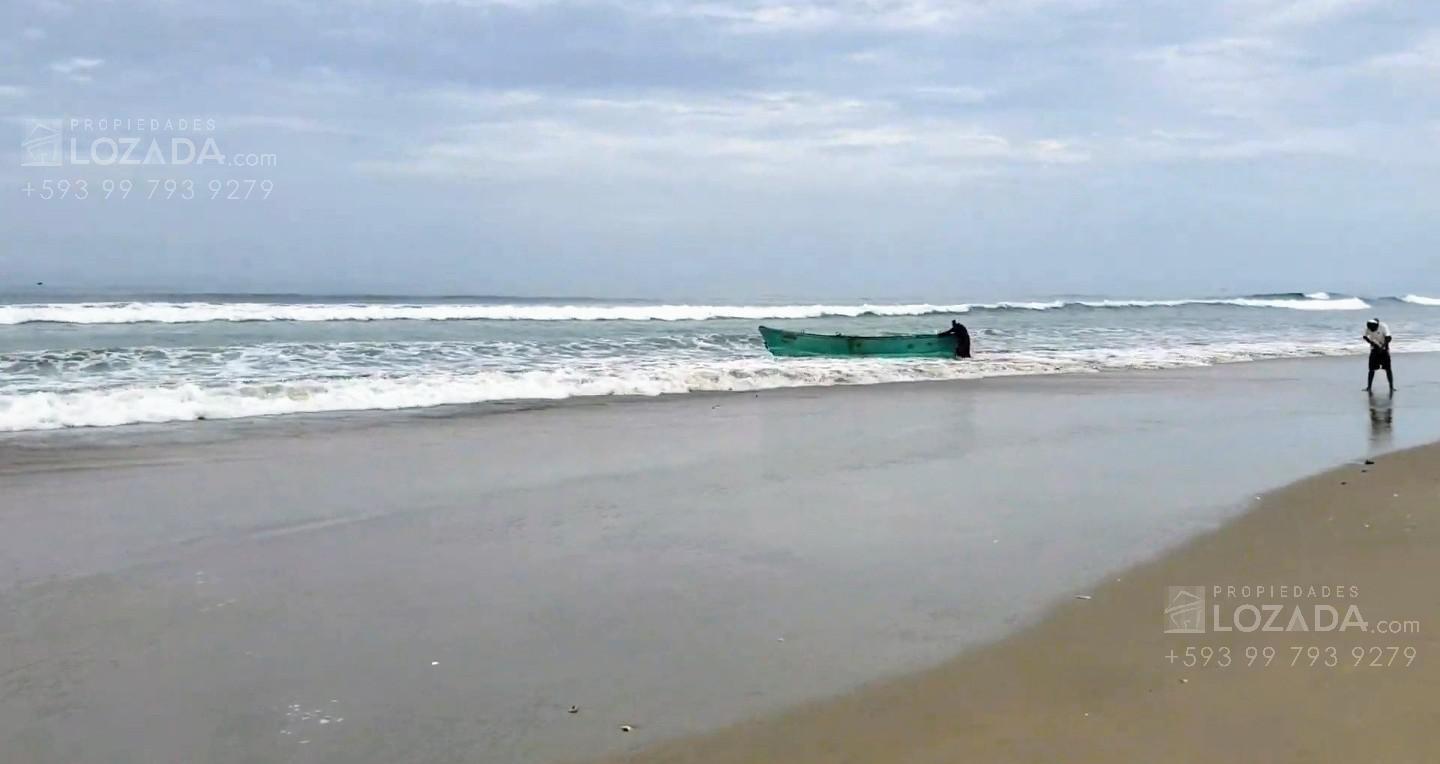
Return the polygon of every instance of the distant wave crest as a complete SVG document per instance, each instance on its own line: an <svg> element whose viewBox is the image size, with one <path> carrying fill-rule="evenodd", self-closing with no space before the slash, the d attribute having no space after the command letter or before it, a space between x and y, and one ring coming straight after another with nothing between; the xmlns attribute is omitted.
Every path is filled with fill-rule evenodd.
<svg viewBox="0 0 1440 764"><path fill-rule="evenodd" d="M87 324L234 322L259 321L293 321L300 322L405 320L428 321L477 320L579 321L621 320L640 321L692 321L727 318L738 319L779 319L830 316L897 316L966 312L968 305L890 304L747 306L743 305L627 304L622 305L508 304L405 304L383 303L331 304L168 302L107 303L61 303L0 306L0 325L40 322Z"/></svg>
<svg viewBox="0 0 1440 764"><path fill-rule="evenodd" d="M1365 310L1371 306L1358 297L1333 297L1324 294L1159 300L1092 300L942 304L918 303L890 304L693 305L687 304L579 304L526 303L498 304L420 303L411 304L389 303L145 302L97 302L0 305L0 325L35 323L91 324L182 323L277 321L303 322L412 320L421 321L489 320L500 321L699 321L717 319L797 319L827 317L904 316L1014 310L1039 311L1073 308L1138 308L1206 305L1328 311ZM1422 305L1440 305L1440 300L1410 295L1400 299Z"/></svg>
<svg viewBox="0 0 1440 764"><path fill-rule="evenodd" d="M1440 306L1440 298L1429 297L1411 294L1399 298L1404 302L1424 306Z"/></svg>
<svg viewBox="0 0 1440 764"><path fill-rule="evenodd" d="M1372 307L1362 299L1355 297L1334 299L1327 295L1326 297L1252 297L1207 299L1203 298L1170 300L1114 300L1078 301L1066 304L1098 308L1121 308L1176 307L1190 305L1208 305L1322 311L1341 311L1364 310Z"/></svg>

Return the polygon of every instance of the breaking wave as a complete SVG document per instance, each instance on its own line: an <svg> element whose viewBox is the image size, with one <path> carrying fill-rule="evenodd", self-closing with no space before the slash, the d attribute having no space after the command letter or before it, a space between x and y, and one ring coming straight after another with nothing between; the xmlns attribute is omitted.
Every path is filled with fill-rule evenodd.
<svg viewBox="0 0 1440 764"><path fill-rule="evenodd" d="M645 396L713 391L747 391L778 388L848 385L1115 370L1190 367L1288 357L1346 355L1354 352L1353 343L1232 342L1203 346L1083 349L993 353L963 364L943 360L813 359L776 359L758 356L725 360L616 359L606 362L527 370L485 369L403 374L236 380L214 379L165 383L132 380L101 388L36 388L0 395L0 431L44 430L305 413L389 410L516 400L548 400L592 396ZM1440 350L1440 341L1410 343L1409 350Z"/></svg>
<svg viewBox="0 0 1440 764"><path fill-rule="evenodd" d="M920 303L888 304L698 305L680 304L420 303L129 302L94 302L15 304L0 306L0 325L35 323L88 324L183 323L229 322L436 321L486 320L491 321L700 321L716 319L790 319L875 316L885 317L1014 310L1041 311L1074 308L1139 308L1205 305L1325 311L1365 310L1371 306L1358 297L1333 297L1325 293L1161 300L1125 300L1121 299L941 304ZM1401 299L1427 305L1440 302L1412 295Z"/></svg>
<svg viewBox="0 0 1440 764"><path fill-rule="evenodd" d="M1114 300L1078 301L1066 304L1097 308L1123 308L1176 307L1190 305L1206 305L1322 311L1349 311L1370 309L1370 305L1360 298L1352 297L1335 299L1327 295L1323 297L1250 297L1219 299L1137 300Z"/></svg>
<svg viewBox="0 0 1440 764"><path fill-rule="evenodd" d="M1402 302L1425 306L1440 306L1440 298L1429 297L1411 294L1399 298Z"/></svg>

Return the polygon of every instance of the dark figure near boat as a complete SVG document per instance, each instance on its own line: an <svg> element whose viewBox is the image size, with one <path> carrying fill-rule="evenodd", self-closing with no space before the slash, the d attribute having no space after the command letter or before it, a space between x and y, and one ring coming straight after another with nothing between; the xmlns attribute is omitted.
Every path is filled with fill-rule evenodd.
<svg viewBox="0 0 1440 764"><path fill-rule="evenodd" d="M956 336L956 343L955 358L971 358L971 342L970 335L967 328L962 324L957 321L952 320L950 329L939 333L938 336Z"/></svg>
<svg viewBox="0 0 1440 764"><path fill-rule="evenodd" d="M1371 392L1376 371L1383 368L1386 374L1390 390L1393 395L1395 389L1390 352L1392 337L1389 328L1377 318L1372 318L1366 325L1366 330L1362 336L1370 347L1366 393Z"/></svg>

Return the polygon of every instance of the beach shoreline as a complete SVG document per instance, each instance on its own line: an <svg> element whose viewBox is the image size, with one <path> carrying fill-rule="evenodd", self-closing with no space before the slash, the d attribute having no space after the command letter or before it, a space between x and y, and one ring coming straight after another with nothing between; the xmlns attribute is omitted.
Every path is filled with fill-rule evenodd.
<svg viewBox="0 0 1440 764"><path fill-rule="evenodd" d="M1440 573L1440 446L1439 442L1328 470L1257 498L1253 508L1224 526L1101 581L1023 630L912 675L876 682L844 695L607 761L641 764L652 762L1112 762L1121 761L1426 762L1440 749L1440 718L1430 701L1440 689L1440 640L1434 631L1440 605L1430 585ZM1179 626L1163 617L1178 587L1199 588L1208 624ZM1203 633L1166 633L1186 628L1204 628Z"/></svg>
<svg viewBox="0 0 1440 764"><path fill-rule="evenodd" d="M356 762L513 760L570 761L639 750L775 714L938 665L1028 627L1085 583L1159 554L1239 516L1258 493L1336 464L1440 439L1440 356L1409 356L1400 396L1365 402L1352 359L1311 359L1165 371L786 390L536 407L501 416L422 412L317 420L301 418L62 433L7 441L0 449L0 513L10 530L0 554L0 646L0 733L25 764L85 764L117 760L288 761L303 754Z"/></svg>
<svg viewBox="0 0 1440 764"><path fill-rule="evenodd" d="M809 398L832 391L885 395L916 389L962 388L971 392L1004 391L1018 387L1038 392L1063 392L1076 380L1097 385L1139 383L1169 375L1184 377L1211 369L1263 370L1317 362L1356 365L1366 356L1358 350L1355 354L1268 358L1184 367L1097 370L1087 369L949 379L900 380L849 384L800 385L746 390L698 390L680 393L583 395L560 398L524 398L384 409L355 409L256 415L228 418L129 423L124 425L86 426L0 432L0 470L15 460L9 454L73 447L132 447L254 438L308 436L370 428L399 427L431 421L452 421L554 410L586 409L639 404L648 405L718 403L739 398ZM1440 351L1395 351L1395 357L1440 367Z"/></svg>

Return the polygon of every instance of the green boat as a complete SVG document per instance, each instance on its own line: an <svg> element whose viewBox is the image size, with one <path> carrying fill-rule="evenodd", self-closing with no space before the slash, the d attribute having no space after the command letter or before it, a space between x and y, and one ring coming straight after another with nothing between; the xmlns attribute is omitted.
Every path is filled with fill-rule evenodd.
<svg viewBox="0 0 1440 764"><path fill-rule="evenodd" d="M955 357L957 338L952 335L917 335L871 336L827 335L782 330L762 326L758 328L766 346L774 356L856 356L883 357Z"/></svg>

